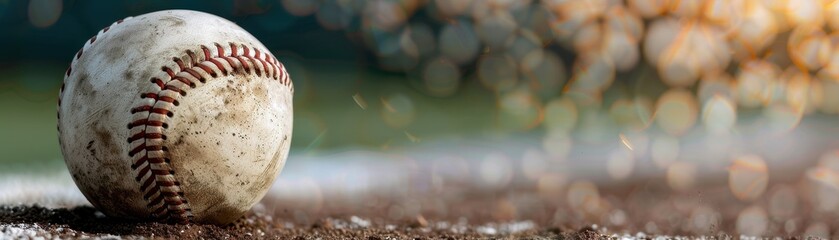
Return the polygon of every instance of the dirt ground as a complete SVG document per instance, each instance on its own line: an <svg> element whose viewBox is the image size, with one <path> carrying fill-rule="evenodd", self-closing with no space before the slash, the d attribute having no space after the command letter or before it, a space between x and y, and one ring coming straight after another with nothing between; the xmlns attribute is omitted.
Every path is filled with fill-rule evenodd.
<svg viewBox="0 0 839 240"><path fill-rule="evenodd" d="M161 239L697 239L759 239L746 236L763 236L775 239L837 239L839 235L839 204L839 190L813 181L799 171L776 175L760 197L746 201L736 198L724 175L707 174L690 189L675 191L658 174L618 182L576 177L569 173L551 169L535 178L528 177L525 170L505 172L502 178L491 178L469 169L481 169L470 162L446 161L429 163L423 160L366 162L372 156L355 154L358 161L298 161L307 164L291 165L263 199L246 216L227 226L201 225L197 224L175 225L110 218L90 206L74 185L66 171L42 175L0 176L0 239L57 239L75 238L130 239L146 238ZM406 166L387 166L398 163Z"/></svg>
<svg viewBox="0 0 839 240"><path fill-rule="evenodd" d="M478 190L474 186L461 188L445 188L441 192L419 194L412 192L396 194L392 191L345 196L333 194L309 194L305 193L269 195L244 217L227 226L203 225L197 224L179 225L151 222L139 222L108 217L89 205L66 208L58 207L50 208L37 205L0 205L0 239L66 238L133 239L142 238L165 239L670 239L679 235L681 240L702 237L706 239L735 239L740 220L741 210L750 206L731 199L725 188L709 187L689 193L674 194L650 183L627 188L601 188L599 200L587 200L575 208L574 197L566 199L550 192L542 193L526 187L494 191ZM810 231L806 226L819 221L806 208L800 208L789 220L759 219L753 221L769 220L763 235L793 239ZM584 190L575 190L573 185L569 191L570 195L587 194ZM827 218L820 218L829 227L837 223ZM790 230L790 221L795 227Z"/></svg>
<svg viewBox="0 0 839 240"><path fill-rule="evenodd" d="M50 238L112 238L116 237L129 238L166 238L189 239L372 239L483 239L492 238L563 239L604 239L610 236L589 227L578 229L549 228L528 230L512 234L489 234L481 233L472 228L467 227L460 231L454 230L456 226L446 229L437 229L429 227L432 223L422 220L388 225L370 224L356 217L346 220L330 218L323 219L309 226L291 227L280 221L274 221L269 217L251 213L234 223L227 226L203 225L190 224L186 225L177 225L149 222L133 222L106 217L91 207L79 207L71 209L51 209L35 206L2 206L0 211L0 233L10 237L35 238L39 237Z"/></svg>

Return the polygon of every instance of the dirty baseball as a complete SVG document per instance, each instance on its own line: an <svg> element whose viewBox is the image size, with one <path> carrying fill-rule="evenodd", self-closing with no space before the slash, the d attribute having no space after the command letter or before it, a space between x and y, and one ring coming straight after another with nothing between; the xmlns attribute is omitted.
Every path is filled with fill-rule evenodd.
<svg viewBox="0 0 839 240"><path fill-rule="evenodd" d="M183 223L190 222L225 224L238 219L264 196L285 164L291 141L293 111L292 106L293 88L290 77L283 66L262 43L234 23L216 16L194 11L175 10L150 13L120 20L103 29L87 41L74 57L65 74L58 107L58 125L61 150L74 181L86 198L97 208L107 215L121 218Z"/></svg>

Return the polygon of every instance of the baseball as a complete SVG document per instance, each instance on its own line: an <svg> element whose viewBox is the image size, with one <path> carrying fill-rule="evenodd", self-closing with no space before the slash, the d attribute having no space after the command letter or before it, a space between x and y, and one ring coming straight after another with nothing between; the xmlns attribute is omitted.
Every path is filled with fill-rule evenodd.
<svg viewBox="0 0 839 240"><path fill-rule="evenodd" d="M291 141L293 111L292 107L293 85L283 65L253 36L232 22L216 16L195 11L173 10L150 13L117 21L89 39L75 56L66 72L58 104L58 119L59 140L65 161L76 184L87 199L102 212L113 217L183 223L190 222L221 224L229 223L239 218L264 196L285 164Z"/></svg>

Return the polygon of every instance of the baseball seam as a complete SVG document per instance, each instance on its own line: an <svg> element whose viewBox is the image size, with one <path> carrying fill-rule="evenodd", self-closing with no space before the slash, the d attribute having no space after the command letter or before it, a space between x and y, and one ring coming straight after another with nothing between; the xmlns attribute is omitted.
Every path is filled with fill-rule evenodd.
<svg viewBox="0 0 839 240"><path fill-rule="evenodd" d="M126 140L130 145L129 156L133 158L131 167L148 207L155 218L183 223L190 222L193 216L189 204L170 164L171 160L167 155L168 149L163 143L167 138L163 131L169 128L168 120L174 117L173 109L179 105L179 98L187 96L187 90L195 88L209 80L222 76L255 74L279 81L293 92L293 86L283 65L266 51L261 51L243 44L229 43L229 49L215 42L215 50L203 45L197 53L187 49L185 57L173 57L174 67L162 66L160 77L153 77L149 80L158 91L141 94L142 103L130 110L135 117L127 126L130 131L130 137Z"/></svg>

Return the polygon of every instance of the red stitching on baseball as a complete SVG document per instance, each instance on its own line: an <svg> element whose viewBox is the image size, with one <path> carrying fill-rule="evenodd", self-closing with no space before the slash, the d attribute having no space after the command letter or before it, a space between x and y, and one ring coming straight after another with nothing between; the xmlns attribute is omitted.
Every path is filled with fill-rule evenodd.
<svg viewBox="0 0 839 240"><path fill-rule="evenodd" d="M197 71L190 68L184 69L186 72L192 76L197 79L202 83L205 83L206 81L206 79L197 72Z"/></svg>
<svg viewBox="0 0 839 240"><path fill-rule="evenodd" d="M158 204L163 200L164 196L163 194L158 194L158 196L153 199L150 199L148 204L146 205L150 207L154 206ZM151 191L151 193L155 193L155 192L159 191L159 186L158 188L157 186L156 191ZM169 207L165 205L164 205L162 206Z"/></svg>
<svg viewBox="0 0 839 240"><path fill-rule="evenodd" d="M236 56L235 59L239 60L239 61L243 66L243 68L246 74L250 74L251 73L250 69L251 67L245 59L241 56Z"/></svg>
<svg viewBox="0 0 839 240"><path fill-rule="evenodd" d="M150 187L154 186L151 184L155 184L156 180L156 176L150 175L147 179L147 180L141 188L142 191L146 192L144 195L144 199L148 200L152 200L146 204L149 204L153 206L155 203L154 199L150 198L156 194L160 196L162 196L162 194L158 194L158 190L156 190L160 188L155 186L154 191L150 191L149 186ZM150 170L150 165L148 165L144 168L145 172L143 172L143 174L138 176L138 179L142 179Z"/></svg>
<svg viewBox="0 0 839 240"><path fill-rule="evenodd" d="M184 67L184 65L183 61L179 58L178 57L174 57L173 60L178 66L179 67L179 71L183 71L186 67Z"/></svg>
<svg viewBox="0 0 839 240"><path fill-rule="evenodd" d="M152 175L164 175L173 173L173 171L169 170L157 170L153 169L150 171L154 174ZM173 186L175 185L174 182L166 181L164 182L162 182L158 183L158 186L166 187L167 186Z"/></svg>
<svg viewBox="0 0 839 240"><path fill-rule="evenodd" d="M271 78L287 86L291 85L285 77L285 69L274 57L243 45L229 43L229 54L227 54L222 44L214 43L217 52L214 56L208 47L200 45L202 56L198 56L192 51L186 51L189 61L176 57L171 60L178 66L177 72L166 65L160 68L169 79L153 78L149 81L157 87L157 93L145 93L140 95L140 99L152 99L152 102L144 101L131 109L131 114L146 113L145 117L135 120L128 124L128 129L142 128L127 139L128 143L134 145L129 152L130 157L140 154L130 167L136 172L135 180L140 184L140 188L154 218L185 223L191 220L192 212L173 170L169 159L165 157L168 150L163 144L167 137L159 127L168 128L166 121L174 116L173 107L179 105L177 97L185 97L187 93L183 86L197 87L196 81L203 83L207 82L206 75L216 78L221 75L226 76L237 71L246 74L254 74ZM170 104L160 104L161 101ZM242 51L237 50L241 47Z"/></svg>
<svg viewBox="0 0 839 240"><path fill-rule="evenodd" d="M166 84L163 90L169 90L177 92L183 96L186 96L186 91L183 90L175 86Z"/></svg>
<svg viewBox="0 0 839 240"><path fill-rule="evenodd" d="M174 77L175 75L174 71L169 68L169 67L164 66L160 69L168 74L170 78Z"/></svg>
<svg viewBox="0 0 839 240"><path fill-rule="evenodd" d="M183 77L179 76L175 76L174 79L180 81L189 86L192 88L195 88L196 86L196 84L189 80Z"/></svg>
<svg viewBox="0 0 839 240"><path fill-rule="evenodd" d="M163 88L164 86L164 85L163 81L158 78L152 78L151 81L153 83L157 85L159 86L157 87Z"/></svg>
<svg viewBox="0 0 839 240"><path fill-rule="evenodd" d="M231 57L236 57L238 56L237 52L237 48L236 48L237 46L232 42L230 42L228 43L231 50Z"/></svg>
<svg viewBox="0 0 839 240"><path fill-rule="evenodd" d="M165 199L164 202L168 205L180 205L185 203L179 199L181 198L171 198L169 199Z"/></svg>
<svg viewBox="0 0 839 240"><path fill-rule="evenodd" d="M223 59L231 66L235 66L237 65L236 62L239 62L239 64L243 64L235 57L224 57ZM233 73L238 72L244 74L245 72L244 68L241 69L233 68Z"/></svg>
<svg viewBox="0 0 839 240"><path fill-rule="evenodd" d="M213 44L217 47L217 53L218 55L216 56L225 56L224 50L222 46L220 45L222 44L217 43ZM205 57L206 59L206 54ZM210 58L212 58L211 56Z"/></svg>
<svg viewBox="0 0 839 240"><path fill-rule="evenodd" d="M164 211L167 210L165 205L163 205L158 208L154 210L153 209L153 214L158 215L160 215L166 212Z"/></svg>
<svg viewBox="0 0 839 240"><path fill-rule="evenodd" d="M196 65L206 73L210 74L210 76L214 78L218 77L217 73L211 69L211 67L206 64L201 63ZM218 66L214 62L210 61L210 65L211 64Z"/></svg>
<svg viewBox="0 0 839 240"><path fill-rule="evenodd" d="M268 66L266 62L264 61L259 61L261 52L257 49L253 49L255 50L255 54L254 58L258 61L263 65L263 72L267 73L266 74L266 76L268 71Z"/></svg>
<svg viewBox="0 0 839 240"><path fill-rule="evenodd" d="M132 142L138 140L142 138L153 139L161 139L166 140L167 137L164 135L160 133L152 133L138 132L138 133L129 138L129 142Z"/></svg>
<svg viewBox="0 0 839 240"><path fill-rule="evenodd" d="M165 122L151 120L145 119L140 119L128 124L128 129L140 126L161 126L165 128L168 128L168 124L164 123Z"/></svg>
<svg viewBox="0 0 839 240"><path fill-rule="evenodd" d="M139 170L139 174L138 175L135 179L138 181L140 181L150 170L150 165L145 165L144 167ZM153 183L154 177L148 177L146 183L141 186L141 189L145 190L146 189ZM144 197L147 198L149 197Z"/></svg>
<svg viewBox="0 0 839 240"><path fill-rule="evenodd" d="M216 65L217 68L221 70L223 75L227 77L228 73L226 69L221 62L211 57L210 58L206 57L207 56L211 56L208 48L202 45L203 46L201 46L205 53L205 58L215 65ZM213 77L217 77L217 73L208 67L209 68L204 68L203 64L199 64L204 70L211 73ZM218 50L220 55L224 54L223 53L223 50ZM217 44L215 45L219 47L219 49L221 49L221 47Z"/></svg>
<svg viewBox="0 0 839 240"><path fill-rule="evenodd" d="M145 191L155 182L155 178L153 177L148 177L148 178L143 184L141 187L142 192L143 191ZM144 169L139 172L143 172L143 177L150 169L150 165L147 165ZM139 181L143 178L137 178L137 181ZM146 198L144 194L144 199L147 199L151 196L147 197ZM153 193L155 192L149 192L149 194Z"/></svg>

